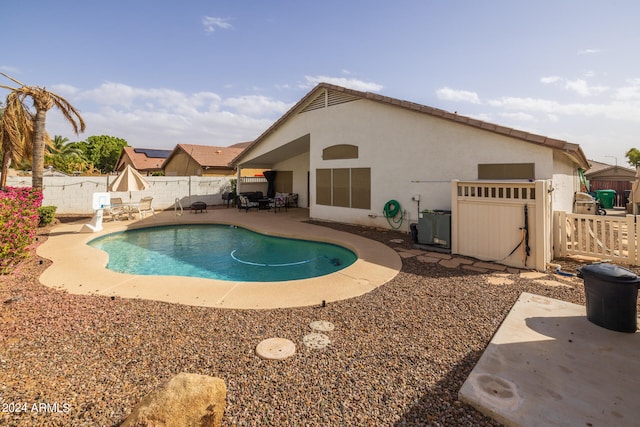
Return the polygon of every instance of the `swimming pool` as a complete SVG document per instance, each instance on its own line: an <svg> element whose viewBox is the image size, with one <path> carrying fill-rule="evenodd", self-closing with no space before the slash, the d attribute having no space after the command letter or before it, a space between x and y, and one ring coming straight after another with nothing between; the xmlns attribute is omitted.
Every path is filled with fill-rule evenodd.
<svg viewBox="0 0 640 427"><path fill-rule="evenodd" d="M230 281L265 282L284 281L322 276L342 269L354 263L357 258L353 252L341 246L320 242L270 236L254 232L244 228L227 225L213 224L199 225L170 225L117 232L89 241L89 245L107 252L109 256L108 269L124 273L143 275L198 277Z"/></svg>

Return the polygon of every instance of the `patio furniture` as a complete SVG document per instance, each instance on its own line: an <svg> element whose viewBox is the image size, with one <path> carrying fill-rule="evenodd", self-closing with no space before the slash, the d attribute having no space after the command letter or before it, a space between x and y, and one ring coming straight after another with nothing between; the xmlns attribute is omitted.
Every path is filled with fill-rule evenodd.
<svg viewBox="0 0 640 427"><path fill-rule="evenodd" d="M200 201L196 201L191 204L190 207L192 213L196 213L201 212L199 213L206 212L206 210L207 206L205 202Z"/></svg>
<svg viewBox="0 0 640 427"><path fill-rule="evenodd" d="M228 208L231 202L234 201L235 197L235 193L231 192L223 192L222 194L222 198L223 202L226 202L227 208Z"/></svg>
<svg viewBox="0 0 640 427"><path fill-rule="evenodd" d="M270 199L270 208L273 208L275 214L278 210L280 210L284 207L286 212L287 208L287 204L286 199L281 193L276 193L276 195L274 198Z"/></svg>
<svg viewBox="0 0 640 427"><path fill-rule="evenodd" d="M148 196L142 198L139 203L138 206L135 207L140 216L141 220L146 214L151 213L154 217L155 213L155 212L152 206L151 205L153 198L154 197Z"/></svg>
<svg viewBox="0 0 640 427"><path fill-rule="evenodd" d="M260 204L256 201L250 201L247 196L241 195L239 195L238 198L239 203L238 204L238 209L244 209L247 213L249 209L254 208L258 209Z"/></svg>
<svg viewBox="0 0 640 427"><path fill-rule="evenodd" d="M262 198L258 200L258 209L261 210L268 210L271 208L271 204L270 203L271 199L266 198Z"/></svg>
<svg viewBox="0 0 640 427"><path fill-rule="evenodd" d="M109 205L105 207L105 212L111 217L112 221L118 221L120 217L125 216L125 214L128 218L129 211L127 207L123 203L121 198L111 198Z"/></svg>

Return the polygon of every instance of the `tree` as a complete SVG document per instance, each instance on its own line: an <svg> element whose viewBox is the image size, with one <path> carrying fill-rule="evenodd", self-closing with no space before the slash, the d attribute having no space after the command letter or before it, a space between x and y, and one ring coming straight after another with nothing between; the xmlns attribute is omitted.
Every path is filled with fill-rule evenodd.
<svg viewBox="0 0 640 427"><path fill-rule="evenodd" d="M105 172L110 172L114 170L122 149L128 145L127 141L123 139L111 136L103 135L99 136L91 136L87 138L87 151L86 156L89 161L93 163L95 167Z"/></svg>
<svg viewBox="0 0 640 427"><path fill-rule="evenodd" d="M625 155L627 157L628 163L632 166L636 167L640 161L640 150L639 150L635 148L630 148Z"/></svg>
<svg viewBox="0 0 640 427"><path fill-rule="evenodd" d="M0 146L2 150L2 168L0 174L0 188L6 187L6 179L10 162L21 163L29 159L32 155L33 144L29 143L33 140L34 126L34 118L32 114L25 105L19 94L12 92L7 97L5 105L2 110L0 118Z"/></svg>
<svg viewBox="0 0 640 427"><path fill-rule="evenodd" d="M47 138L46 127L46 116L48 111L55 106L60 110L63 116L72 126L73 130L77 134L85 131L85 123L77 110L64 98L43 88L35 86L27 86L12 77L0 72L2 76L6 77L20 87L13 87L0 84L0 88L11 90L3 117L12 109L29 111L25 104L26 98L31 98L36 111L34 119L29 121L33 123L32 146L32 187L42 190L43 185L45 147ZM13 141L14 145L24 144L25 140L20 140L23 136L18 135L18 141ZM26 121L26 115L19 115L9 115ZM15 99L9 106L9 98L13 94ZM8 131L9 139L16 136ZM16 102L23 104L19 107ZM22 124L23 128L27 126Z"/></svg>

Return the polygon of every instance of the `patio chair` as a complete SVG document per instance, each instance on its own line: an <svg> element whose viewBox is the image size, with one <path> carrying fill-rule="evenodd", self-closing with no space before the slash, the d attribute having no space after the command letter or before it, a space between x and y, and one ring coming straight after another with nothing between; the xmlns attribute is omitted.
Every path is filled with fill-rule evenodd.
<svg viewBox="0 0 640 427"><path fill-rule="evenodd" d="M111 217L111 221L118 221L122 216L126 216L128 220L128 212L126 208L123 204L122 198L111 198L110 203L105 209L106 214Z"/></svg>
<svg viewBox="0 0 640 427"><path fill-rule="evenodd" d="M286 212L287 208L287 204L286 197L285 197L280 193L276 193L275 197L273 199L269 199L269 209L273 208L275 214L279 208L280 210L284 207Z"/></svg>
<svg viewBox="0 0 640 427"><path fill-rule="evenodd" d="M249 209L254 208L259 209L260 204L256 201L250 201L249 198L243 195L239 195L238 198L239 202L238 205L238 209L244 209L247 213Z"/></svg>
<svg viewBox="0 0 640 427"><path fill-rule="evenodd" d="M147 197L143 197L140 201L136 209L137 209L141 219L144 218L145 214L151 213L154 217L155 213L153 208L151 205L153 198L154 197L148 196Z"/></svg>

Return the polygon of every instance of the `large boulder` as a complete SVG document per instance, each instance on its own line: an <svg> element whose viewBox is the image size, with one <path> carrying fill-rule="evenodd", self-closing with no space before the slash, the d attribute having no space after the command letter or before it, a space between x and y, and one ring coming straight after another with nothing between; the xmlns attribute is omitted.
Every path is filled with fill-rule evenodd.
<svg viewBox="0 0 640 427"><path fill-rule="evenodd" d="M217 427L221 425L226 402L226 385L222 379L199 374L180 373L164 385L145 396L134 408L132 412L120 427Z"/></svg>

